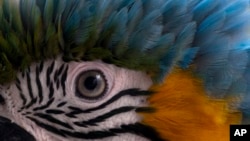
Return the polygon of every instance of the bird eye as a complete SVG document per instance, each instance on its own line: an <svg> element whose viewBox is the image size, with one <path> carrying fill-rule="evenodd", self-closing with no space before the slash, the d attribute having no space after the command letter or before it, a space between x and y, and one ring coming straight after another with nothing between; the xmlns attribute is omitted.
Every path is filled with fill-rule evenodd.
<svg viewBox="0 0 250 141"><path fill-rule="evenodd" d="M105 94L107 90L108 85L105 77L103 73L99 70L90 70L80 73L76 81L76 93L78 97L90 100L95 100L100 98L105 95Z"/></svg>

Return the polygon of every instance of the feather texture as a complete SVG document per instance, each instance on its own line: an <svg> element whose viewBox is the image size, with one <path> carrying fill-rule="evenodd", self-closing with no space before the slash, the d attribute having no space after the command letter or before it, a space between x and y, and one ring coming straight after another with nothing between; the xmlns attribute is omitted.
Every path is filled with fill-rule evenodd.
<svg viewBox="0 0 250 141"><path fill-rule="evenodd" d="M12 81L15 77L17 70L26 68L33 62L50 58L54 58L59 55L63 56L64 61L81 60L93 60L100 59L107 63L127 68L149 72L152 76L155 82L161 82L177 66L190 69L200 77L204 82L205 89L210 96L216 98L240 98L239 102L233 104L233 107L242 110L244 117L244 121L249 122L246 117L250 116L249 98L250 68L249 53L250 43L249 37L250 31L250 21L249 0L226 0L224 1L212 0L118 0L114 1L110 0L92 0L21 0L19 4L15 4L13 0L0 0L0 83L3 84Z"/></svg>
<svg viewBox="0 0 250 141"><path fill-rule="evenodd" d="M193 63L195 72L204 79L204 84L208 94L215 98L231 98L242 99L242 102L233 105L240 109L243 113L244 117L249 117L249 102L246 102L247 97L249 97L248 90L248 86L250 82L247 78L249 67L249 46L250 48L249 39L249 31L250 27L249 18L250 20L249 4L249 0L229 1L231 0L223 1L204 0L194 8L194 19L199 22L197 27L197 31L193 45L199 47L199 50ZM245 120L246 124L250 121ZM208 8L205 8L206 4Z"/></svg>
<svg viewBox="0 0 250 141"><path fill-rule="evenodd" d="M160 134L165 140L182 141L210 141L214 140L219 141L228 141L230 136L229 135L229 124L237 124L241 123L241 115L239 111L230 109L230 103L233 102L229 99L220 100L207 97L206 93L204 91L203 84L201 80L195 76L191 70L187 70L175 69L164 81L161 85L155 85L150 89L156 93L151 97L147 100L151 103L151 106L157 109L156 112L150 113L141 113L145 117L143 122L152 126L157 129Z"/></svg>

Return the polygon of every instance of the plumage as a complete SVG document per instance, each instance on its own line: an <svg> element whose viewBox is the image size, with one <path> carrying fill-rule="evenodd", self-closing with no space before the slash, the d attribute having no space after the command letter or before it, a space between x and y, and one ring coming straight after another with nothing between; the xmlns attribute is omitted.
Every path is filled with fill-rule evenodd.
<svg viewBox="0 0 250 141"><path fill-rule="evenodd" d="M215 140L219 138L223 140L228 140L228 134L229 124L250 124L250 92L250 70L250 0L227 0L223 1L211 0L81 0L0 0L0 104L0 120L10 124L5 118L12 119L17 127L27 131L38 140L101 140L187 140ZM199 129L200 137L195 133Z"/></svg>
<svg viewBox="0 0 250 141"><path fill-rule="evenodd" d="M210 141L214 140L219 141L228 141L230 136L229 135L229 124L240 124L242 116L241 116L240 112L234 109L230 109L230 105L233 101L233 99L215 99L207 96L204 92L204 86L202 81L197 76L193 75L192 71L188 70L175 69L172 73L167 76L164 82L160 85L154 85L150 90L157 92L148 100L151 104L151 106L156 107L156 112L152 113L142 113L145 117L143 122L152 126L157 129L164 139L168 140L195 141Z"/></svg>

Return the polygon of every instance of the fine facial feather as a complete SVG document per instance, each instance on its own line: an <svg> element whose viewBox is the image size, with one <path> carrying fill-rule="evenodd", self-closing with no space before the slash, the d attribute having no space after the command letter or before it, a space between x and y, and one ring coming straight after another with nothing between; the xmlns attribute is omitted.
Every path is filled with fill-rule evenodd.
<svg viewBox="0 0 250 141"><path fill-rule="evenodd" d="M42 141L48 139L52 141L57 140L78 140L87 139L96 140L100 139L111 140L123 139L124 138L128 140L148 140L145 138L139 137L142 135L123 131L122 126L125 126L135 124L141 120L141 118L135 111L139 110L147 105L146 98L150 93L145 91L152 83L150 78L145 73L136 71L119 68L113 65L109 65L101 62L102 61L88 62L77 62L65 63L59 58L55 60L51 60L31 65L28 69L18 73L17 80L1 89L1 95L8 101L5 107L9 111L11 111L10 114L1 112L1 115L6 116L22 127L36 137L37 140ZM78 97L76 89L78 85L77 79L82 72L87 72L92 70L97 70L102 72L105 77L105 84L101 84L107 86L106 90L103 96L94 100ZM120 132L113 132L111 129L121 130ZM94 133L95 132L103 132L103 134ZM115 136L115 134L119 134L119 136ZM102 138L103 135L107 138ZM94 135L88 134L90 132Z"/></svg>

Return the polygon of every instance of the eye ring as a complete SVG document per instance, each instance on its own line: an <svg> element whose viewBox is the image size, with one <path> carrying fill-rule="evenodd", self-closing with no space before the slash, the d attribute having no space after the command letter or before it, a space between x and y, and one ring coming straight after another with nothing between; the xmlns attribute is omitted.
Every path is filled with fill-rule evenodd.
<svg viewBox="0 0 250 141"><path fill-rule="evenodd" d="M75 84L76 96L83 99L90 100L97 100L101 98L106 94L108 89L108 85L107 80L103 72L99 70L95 69L91 70L89 70L81 72L77 77Z"/></svg>

